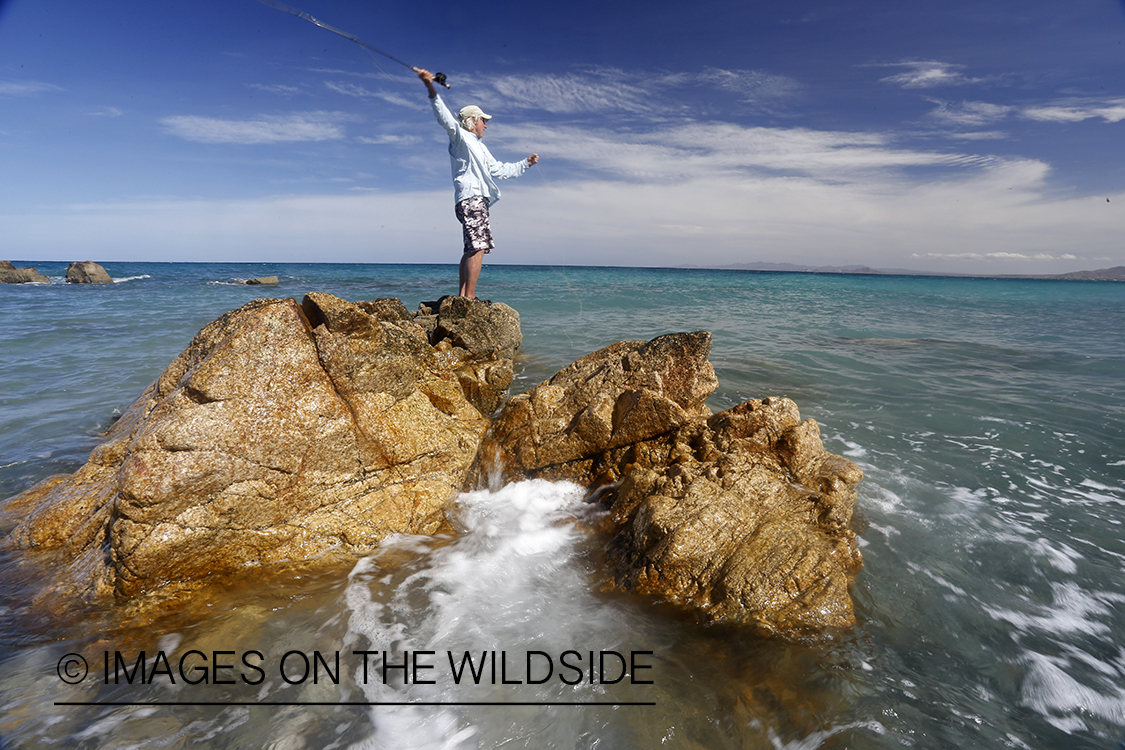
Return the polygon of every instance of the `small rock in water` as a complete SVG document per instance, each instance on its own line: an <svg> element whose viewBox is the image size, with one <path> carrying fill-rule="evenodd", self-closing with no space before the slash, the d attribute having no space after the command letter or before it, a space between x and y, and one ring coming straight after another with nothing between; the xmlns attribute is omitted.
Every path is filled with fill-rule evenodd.
<svg viewBox="0 0 1125 750"><path fill-rule="evenodd" d="M37 272L34 267L20 268L15 268L13 264L9 261L0 261L0 282L5 283L50 283L49 278Z"/></svg>
<svg viewBox="0 0 1125 750"><path fill-rule="evenodd" d="M113 283L113 280L102 266L92 261L73 262L69 264L66 274L66 283Z"/></svg>

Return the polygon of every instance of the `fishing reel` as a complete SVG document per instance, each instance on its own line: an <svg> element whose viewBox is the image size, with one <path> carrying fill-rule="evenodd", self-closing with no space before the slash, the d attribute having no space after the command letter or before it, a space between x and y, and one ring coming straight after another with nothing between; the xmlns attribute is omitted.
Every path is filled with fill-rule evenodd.
<svg viewBox="0 0 1125 750"><path fill-rule="evenodd" d="M437 83L443 86L447 89L451 88L447 81L447 76L443 73L439 72L435 74L432 74L432 80ZM417 67L411 66L411 69L418 73L421 73L421 69Z"/></svg>

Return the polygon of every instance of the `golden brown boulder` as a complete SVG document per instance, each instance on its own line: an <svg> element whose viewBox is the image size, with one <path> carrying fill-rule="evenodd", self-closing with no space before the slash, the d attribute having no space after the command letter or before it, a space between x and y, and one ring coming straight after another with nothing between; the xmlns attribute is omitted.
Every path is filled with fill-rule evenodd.
<svg viewBox="0 0 1125 750"><path fill-rule="evenodd" d="M606 521L616 585L693 608L710 620L750 624L762 633L792 637L855 624L848 582L862 562L851 520L861 471L852 462L824 451L815 420L802 420L793 401L781 398L756 399L712 416L704 402L715 386L708 333L665 335L649 342L620 342L579 360L527 393L511 399L496 419L482 447L476 480L507 481L527 476L572 480L586 486L610 511Z"/></svg>
<svg viewBox="0 0 1125 750"><path fill-rule="evenodd" d="M443 523L445 502L460 491L488 422L465 397L456 374L441 355L416 335L329 294L309 294L301 305L291 299L254 301L213 321L122 416L84 467L70 477L54 477L14 499L6 511L23 516L7 542L22 548L61 549L70 565L71 584L84 596L128 598L161 587L190 587L194 581L282 561L335 558L364 553L390 533L433 533Z"/></svg>
<svg viewBox="0 0 1125 750"><path fill-rule="evenodd" d="M695 607L710 620L748 623L764 634L794 636L852 626L855 622L848 587L851 575L863 564L857 540L850 527L861 470L851 462L824 450L815 420L801 420L796 405L787 398L769 398L747 402L704 420L696 420L670 434L606 457L606 463L619 468L622 479L604 495L611 512L608 522L614 535L610 547L619 586Z"/></svg>
<svg viewBox="0 0 1125 750"><path fill-rule="evenodd" d="M511 398L497 417L482 447L479 474L483 479L498 474L502 482L522 477L565 478L588 486L597 483L590 471L595 457L609 450L664 434L694 418L711 414L704 402L718 384L709 359L712 337L705 330L692 333L670 334L648 341L619 342L581 358L527 393Z"/></svg>

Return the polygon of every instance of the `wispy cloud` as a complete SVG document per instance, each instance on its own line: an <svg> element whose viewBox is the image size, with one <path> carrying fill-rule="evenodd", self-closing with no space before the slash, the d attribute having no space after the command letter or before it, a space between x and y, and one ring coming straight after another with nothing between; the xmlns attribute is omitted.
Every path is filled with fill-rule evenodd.
<svg viewBox="0 0 1125 750"><path fill-rule="evenodd" d="M512 109L537 110L553 114L613 115L618 114L648 116L681 115L690 111L691 107L672 94L687 88L710 88L734 94L740 102L772 106L791 98L803 89L793 78L758 71L709 68L697 73L650 73L609 68L597 68L568 74L537 74L466 78L473 94L483 99L502 102L502 106Z"/></svg>
<svg viewBox="0 0 1125 750"><path fill-rule="evenodd" d="M306 94L308 93L302 88L284 84L267 84L253 83L246 86L253 89L284 96L290 96Z"/></svg>
<svg viewBox="0 0 1125 750"><path fill-rule="evenodd" d="M730 70L710 68L694 78L693 84L711 84L722 90L734 93L744 101L753 102L776 101L788 99L803 91L803 85L791 77L750 70Z"/></svg>
<svg viewBox="0 0 1125 750"><path fill-rule="evenodd" d="M1027 119L1052 122L1078 122L1089 119L1099 118L1111 124L1125 120L1125 98L1104 100L1084 100L1024 108L1020 114Z"/></svg>
<svg viewBox="0 0 1125 750"><path fill-rule="evenodd" d="M373 145L384 145L405 146L418 144L424 140L421 137L412 135L399 135L385 134L373 137L369 137L361 136L356 138L357 142Z"/></svg>
<svg viewBox="0 0 1125 750"><path fill-rule="evenodd" d="M338 113L320 112L307 112L281 116L265 116L252 120L226 120L197 116L176 116L163 118L160 122L170 134L192 141L202 143L259 144L331 140L344 138L344 131L339 121L344 117Z"/></svg>
<svg viewBox="0 0 1125 750"><path fill-rule="evenodd" d="M566 113L599 114L614 112L641 114L651 112L652 106L642 84L629 79L623 71L612 69L601 69L582 74L549 75L543 74L497 76L485 79L471 78L471 84L481 98L503 101L503 107L515 109L533 109L555 114Z"/></svg>
<svg viewBox="0 0 1125 750"><path fill-rule="evenodd" d="M0 81L0 97L16 97L33 96L48 92L65 91L62 87L53 84L37 81Z"/></svg>
<svg viewBox="0 0 1125 750"><path fill-rule="evenodd" d="M943 124L958 127L977 128L990 126L1013 117L1037 121L1059 123L1075 123L1093 119L1100 119L1107 123L1116 123L1125 120L1125 99L1121 98L1103 99L1068 100L1061 102L1019 106L1001 105L978 101L963 101L957 102L935 99L929 100L937 106L930 114L931 118ZM996 137L996 133L986 133L983 137Z"/></svg>
<svg viewBox="0 0 1125 750"><path fill-rule="evenodd" d="M603 175L633 181L665 181L703 179L722 173L743 172L798 174L828 181L861 181L873 172L916 167L946 167L987 166L993 161L990 157L953 152L949 153L896 147L892 137L885 134L756 127L714 122L663 126L642 132L553 126L513 126L504 132L508 139L515 139L514 149L550 151L550 158L561 158Z"/></svg>
<svg viewBox="0 0 1125 750"><path fill-rule="evenodd" d="M118 108L106 106L96 110L85 113L87 116L117 118L123 115L123 111Z"/></svg>
<svg viewBox="0 0 1125 750"><path fill-rule="evenodd" d="M881 82L895 84L909 89L931 88L943 86L957 86L985 82L985 78L970 78L960 71L966 66L937 61L904 61L899 63L883 64L876 67L904 68L903 72L880 79Z"/></svg>
<svg viewBox="0 0 1125 750"><path fill-rule="evenodd" d="M1007 117L1014 111L1014 107L977 101L967 101L953 102L934 99L930 100L938 106L929 116L945 124L967 127L984 127L1000 121Z"/></svg>
<svg viewBox="0 0 1125 750"><path fill-rule="evenodd" d="M1030 253L1012 252L965 252L961 253L915 253L910 257L930 259L981 261L1064 261L1077 260L1079 256L1069 253L1059 253L1055 254L1043 252Z"/></svg>
<svg viewBox="0 0 1125 750"><path fill-rule="evenodd" d="M396 105L415 109L419 108L419 100L410 98L400 93L377 90L371 90L359 85L346 82L325 81L325 86L333 92L347 96L362 99L378 99Z"/></svg>

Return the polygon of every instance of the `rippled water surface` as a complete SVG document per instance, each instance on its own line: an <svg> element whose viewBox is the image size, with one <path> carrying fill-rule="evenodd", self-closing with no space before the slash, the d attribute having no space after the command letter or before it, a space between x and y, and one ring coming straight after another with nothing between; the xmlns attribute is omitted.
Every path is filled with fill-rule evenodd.
<svg viewBox="0 0 1125 750"><path fill-rule="evenodd" d="M459 533L437 538L399 538L353 568L294 578L265 577L206 597L143 628L104 611L54 619L27 605L28 574L6 558L0 578L0 747L118 747L751 748L1120 748L1125 732L1125 285L1111 283L662 270L488 266L480 293L520 311L525 341L514 390L525 390L583 354L619 340L701 329L712 331L719 389L709 403L715 411L758 396L787 395L820 424L828 447L864 468L857 516L866 564L852 586L860 620L855 630L823 644L791 645L759 640L735 629L705 627L649 601L605 592L589 510L573 486L535 482L461 496L456 505ZM326 291L354 301L397 295L409 306L451 292L457 269L445 266L108 264L114 286L0 286L0 498L9 498L50 474L78 468L105 428L209 320L257 296ZM126 680L114 651L132 671L142 649L149 684ZM277 274L283 284L269 289L239 285L240 279ZM72 684L68 653L86 659L90 674ZM35 264L60 283L65 264Z"/></svg>

